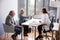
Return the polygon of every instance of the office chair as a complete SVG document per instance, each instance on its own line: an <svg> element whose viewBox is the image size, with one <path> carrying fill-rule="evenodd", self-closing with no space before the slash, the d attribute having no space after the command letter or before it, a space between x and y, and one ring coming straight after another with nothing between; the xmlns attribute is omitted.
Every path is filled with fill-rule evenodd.
<svg viewBox="0 0 60 40"><path fill-rule="evenodd" d="M13 26L9 26L5 24L3 24L4 29L5 33L5 40L6 40L6 36L8 39L8 34L6 33L14 33L14 27Z"/></svg>
<svg viewBox="0 0 60 40"><path fill-rule="evenodd" d="M49 26L49 30L46 31L44 28L43 34L44 33L46 34L42 36L44 37L49 40L51 40L48 38L53 36L47 35L47 32L52 32L52 28L54 27L53 20L54 22L54 18L53 16L51 22ZM54 39L54 38L53 37L53 39Z"/></svg>
<svg viewBox="0 0 60 40"><path fill-rule="evenodd" d="M44 33L46 34L42 36L45 37L47 39L48 38L48 40L50 40L49 37L53 37L49 35L46 35L48 34L46 33L51 31L52 33L52 28L55 26L53 24L54 18L53 16L51 22L49 26L49 30L45 30L44 28L43 33ZM43 24L43 27L47 26L47 24ZM37 38L37 40L38 40L38 39ZM41 39L40 38L40 40L41 40Z"/></svg>
<svg viewBox="0 0 60 40"><path fill-rule="evenodd" d="M16 28L13 26L9 26L5 24L3 24L4 29L5 33L5 40L8 38L8 33L15 33L14 29ZM21 32L21 40L23 39L22 36L23 34ZM10 40L11 40L11 39L10 38Z"/></svg>

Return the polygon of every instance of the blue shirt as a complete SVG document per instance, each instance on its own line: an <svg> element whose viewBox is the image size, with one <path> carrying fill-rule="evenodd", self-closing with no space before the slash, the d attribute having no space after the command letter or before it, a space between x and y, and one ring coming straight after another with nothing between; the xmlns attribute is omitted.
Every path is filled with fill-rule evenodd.
<svg viewBox="0 0 60 40"><path fill-rule="evenodd" d="M29 17L25 17L20 14L19 19L19 24L20 24L26 21L25 19Z"/></svg>

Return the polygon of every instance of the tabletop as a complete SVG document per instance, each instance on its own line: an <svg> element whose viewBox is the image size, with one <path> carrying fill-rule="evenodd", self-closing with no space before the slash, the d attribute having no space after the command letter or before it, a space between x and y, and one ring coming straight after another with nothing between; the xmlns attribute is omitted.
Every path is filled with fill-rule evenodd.
<svg viewBox="0 0 60 40"><path fill-rule="evenodd" d="M31 19L27 21L21 24L24 25L28 25L29 27L29 25L33 26L37 26L43 23L44 22L40 19ZM42 22L39 22L40 21Z"/></svg>

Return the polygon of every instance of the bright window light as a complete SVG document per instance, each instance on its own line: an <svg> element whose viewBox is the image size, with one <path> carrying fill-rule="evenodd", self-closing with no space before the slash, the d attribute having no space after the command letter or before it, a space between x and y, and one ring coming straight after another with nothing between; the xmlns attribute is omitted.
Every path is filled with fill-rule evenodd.
<svg viewBox="0 0 60 40"><path fill-rule="evenodd" d="M34 0L30 0L31 5L34 5Z"/></svg>
<svg viewBox="0 0 60 40"><path fill-rule="evenodd" d="M56 0L52 0L50 1L54 1Z"/></svg>

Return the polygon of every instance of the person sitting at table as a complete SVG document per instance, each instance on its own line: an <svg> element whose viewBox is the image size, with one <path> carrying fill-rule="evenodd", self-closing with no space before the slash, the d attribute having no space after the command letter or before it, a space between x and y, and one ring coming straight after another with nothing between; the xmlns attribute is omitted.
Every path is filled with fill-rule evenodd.
<svg viewBox="0 0 60 40"><path fill-rule="evenodd" d="M11 36L13 40L18 40L16 39L17 35L21 33L21 30L22 28L18 26L20 25L15 22L13 16L14 18L15 12L12 10L11 10L8 15L6 19L5 24L9 26L15 27L14 31L16 32Z"/></svg>
<svg viewBox="0 0 60 40"><path fill-rule="evenodd" d="M19 25L23 24L22 23L26 21L25 19L29 17L23 16L24 12L24 9L20 9L19 18Z"/></svg>
<svg viewBox="0 0 60 40"><path fill-rule="evenodd" d="M39 18L43 20L43 23L42 24L38 26L38 32L39 34L37 38L43 38L42 33L42 27L45 25L50 25L50 21L47 10L45 9L47 8L43 8L42 10L42 14L40 15L41 17ZM40 22L41 24L41 21Z"/></svg>
<svg viewBox="0 0 60 40"><path fill-rule="evenodd" d="M24 12L24 9L20 9L19 20L19 24L22 25L22 23L28 21L24 19L28 18L30 17L23 16ZM24 29L24 36L29 36L27 35L28 31L28 26L27 25L23 25Z"/></svg>

